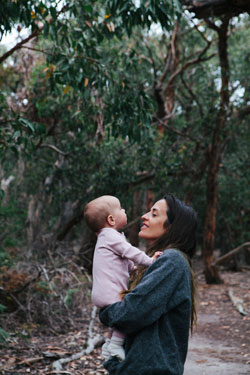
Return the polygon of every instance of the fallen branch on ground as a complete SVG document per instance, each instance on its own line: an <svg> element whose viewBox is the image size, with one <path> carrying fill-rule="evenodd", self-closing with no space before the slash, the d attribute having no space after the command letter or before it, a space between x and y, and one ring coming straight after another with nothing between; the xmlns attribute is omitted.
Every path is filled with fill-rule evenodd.
<svg viewBox="0 0 250 375"><path fill-rule="evenodd" d="M237 310L242 315L246 315L248 314L244 311L243 304L243 300L238 297L236 297L233 293L233 291L231 287L228 292L228 294L230 298L230 299Z"/></svg>
<svg viewBox="0 0 250 375"><path fill-rule="evenodd" d="M93 336L93 330L94 322L96 315L97 311L97 307L95 305L92 310L90 322L89 324L88 335L87 347L80 352L72 355L72 356L64 358L62 358L52 363L53 370L60 371L62 370L62 365L81 358L82 356L90 354L94 349L101 346L104 342L104 338L102 335L98 335L94 337Z"/></svg>
<svg viewBox="0 0 250 375"><path fill-rule="evenodd" d="M240 251L245 248L248 250L250 250L250 242L247 242L232 250L226 254L216 259L211 265L214 266L221 264L229 260Z"/></svg>
<svg viewBox="0 0 250 375"><path fill-rule="evenodd" d="M232 250L226 254L214 260L211 264L212 267L214 267L221 264L226 262L243 249L245 248L246 250L250 251L250 242L245 242L247 243L244 243L238 247ZM194 274L197 277L205 272L203 271L205 270L200 270ZM248 267L246 265L244 268L248 269Z"/></svg>

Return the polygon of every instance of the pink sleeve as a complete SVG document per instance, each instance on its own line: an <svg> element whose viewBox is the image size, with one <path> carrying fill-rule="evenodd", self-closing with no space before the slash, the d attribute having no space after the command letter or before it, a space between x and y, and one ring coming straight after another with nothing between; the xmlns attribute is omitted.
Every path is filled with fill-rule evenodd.
<svg viewBox="0 0 250 375"><path fill-rule="evenodd" d="M151 265L153 263L153 259L146 255L144 252L133 246L128 242L127 241L124 235L120 233L116 233L120 236L119 237L117 236L116 240L112 245L112 247L115 253L119 254L122 258L124 258L128 259L132 261L136 264L147 266Z"/></svg>
<svg viewBox="0 0 250 375"><path fill-rule="evenodd" d="M136 267L135 263L133 261L129 260L128 263L129 261L128 265L128 269L129 273L133 271Z"/></svg>

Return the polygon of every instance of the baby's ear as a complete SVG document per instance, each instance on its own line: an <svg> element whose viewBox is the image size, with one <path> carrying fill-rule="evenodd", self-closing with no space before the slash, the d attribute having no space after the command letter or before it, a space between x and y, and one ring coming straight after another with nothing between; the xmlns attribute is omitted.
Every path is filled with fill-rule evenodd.
<svg viewBox="0 0 250 375"><path fill-rule="evenodd" d="M106 221L107 219L107 221L110 226L114 226L115 224L115 220L113 216L112 215L108 215Z"/></svg>

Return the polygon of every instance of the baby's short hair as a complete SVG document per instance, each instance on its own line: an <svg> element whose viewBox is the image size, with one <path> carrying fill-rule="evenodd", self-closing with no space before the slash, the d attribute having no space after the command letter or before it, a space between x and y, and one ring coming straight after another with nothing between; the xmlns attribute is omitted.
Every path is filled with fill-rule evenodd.
<svg viewBox="0 0 250 375"><path fill-rule="evenodd" d="M85 220L87 224L91 230L97 233L98 232L105 226L106 222L106 220L111 211L111 206L108 198L111 196L102 196L100 197L95 199L91 201L85 206L84 213Z"/></svg>

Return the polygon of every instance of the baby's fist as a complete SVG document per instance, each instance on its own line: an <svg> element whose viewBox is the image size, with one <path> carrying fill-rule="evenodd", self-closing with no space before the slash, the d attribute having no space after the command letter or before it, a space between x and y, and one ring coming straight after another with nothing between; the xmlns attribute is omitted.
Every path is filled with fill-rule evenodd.
<svg viewBox="0 0 250 375"><path fill-rule="evenodd" d="M163 252L159 251L155 252L155 254L153 255L153 259L155 260L163 254Z"/></svg>

